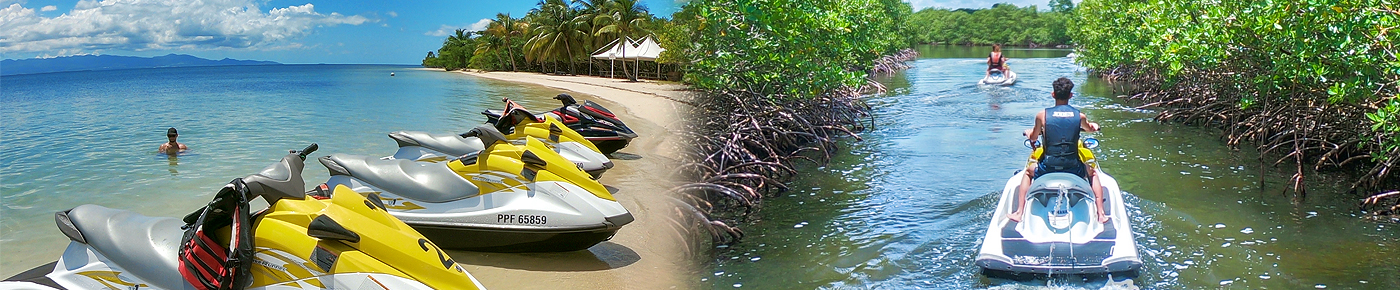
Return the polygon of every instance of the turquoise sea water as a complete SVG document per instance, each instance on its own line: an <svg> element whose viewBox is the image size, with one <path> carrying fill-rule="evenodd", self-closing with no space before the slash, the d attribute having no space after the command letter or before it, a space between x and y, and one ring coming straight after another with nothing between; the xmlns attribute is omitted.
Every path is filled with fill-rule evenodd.
<svg viewBox="0 0 1400 290"><path fill-rule="evenodd" d="M399 129L459 134L484 121L481 110L501 107L500 97L509 97L532 109L543 111L559 106L549 98L561 91L404 66L370 65L283 65L145 69L20 75L0 77L0 204L0 275L5 277L56 260L68 241L54 226L53 213L82 204L96 204L157 216L181 216L207 203L218 188L234 178L246 176L278 160L289 149L299 149L314 141L321 146L315 157L337 152L388 156L397 148L385 134ZM169 126L180 131L179 140L192 150L173 158L155 152ZM308 161L305 174L308 186L326 181L328 174L316 161Z"/></svg>

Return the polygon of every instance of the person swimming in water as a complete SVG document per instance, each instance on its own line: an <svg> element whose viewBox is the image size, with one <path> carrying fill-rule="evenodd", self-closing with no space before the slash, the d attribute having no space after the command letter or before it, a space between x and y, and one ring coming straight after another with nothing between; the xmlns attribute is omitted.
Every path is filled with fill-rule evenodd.
<svg viewBox="0 0 1400 290"><path fill-rule="evenodd" d="M189 150L187 146L184 144L177 142L178 133L175 128L171 127L167 131L168 142L160 144L158 150L168 155L173 155Z"/></svg>

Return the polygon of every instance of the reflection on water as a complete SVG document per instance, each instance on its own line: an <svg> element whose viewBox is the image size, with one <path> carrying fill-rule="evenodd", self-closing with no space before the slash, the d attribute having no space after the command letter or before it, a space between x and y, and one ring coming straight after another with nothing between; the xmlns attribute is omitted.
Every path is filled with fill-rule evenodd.
<svg viewBox="0 0 1400 290"><path fill-rule="evenodd" d="M178 175L178 171L177 169L179 161L178 155L167 155L168 163L170 168L168 169L172 176Z"/></svg>
<svg viewBox="0 0 1400 290"><path fill-rule="evenodd" d="M1215 131L1155 123L1154 113L1120 105L1113 90L1063 57L1068 51L1043 52L1054 58L1024 58L1013 60L1021 79L1012 87L979 87L974 83L983 76L985 48L925 47L911 70L881 80L891 93L869 98L877 118L877 128L864 134L865 141L851 143L826 167L805 168L788 193L766 200L760 214L744 225L748 235L742 243L717 249L711 272L697 279L716 288L790 289L823 288L938 289L1041 287L1062 288L1133 288L1074 277L1021 281L987 278L973 263L1002 186L1028 155L1019 132L1030 127L1035 112L1052 105L1050 82L1063 75L1075 81L1078 96L1070 102L1104 127L1103 132L1089 135L1103 141L1097 155L1105 171L1114 175L1123 191L1144 267L1133 285L1149 289L1206 288L1291 289L1316 287L1393 289L1400 286L1400 233L1393 224L1377 224L1358 219L1353 197L1338 185L1313 182L1309 201L1295 207L1284 192L1286 176L1259 161L1253 151L1227 149Z"/></svg>

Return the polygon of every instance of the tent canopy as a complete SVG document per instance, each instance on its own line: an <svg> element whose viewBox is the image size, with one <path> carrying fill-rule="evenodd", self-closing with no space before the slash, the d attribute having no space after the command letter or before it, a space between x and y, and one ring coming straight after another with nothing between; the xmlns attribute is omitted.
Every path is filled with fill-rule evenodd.
<svg viewBox="0 0 1400 290"><path fill-rule="evenodd" d="M620 38L616 40L604 49L597 51L592 57L596 59L615 59L636 60L655 61L665 49L660 47L653 39L652 37L648 36L639 41L632 40L631 38Z"/></svg>

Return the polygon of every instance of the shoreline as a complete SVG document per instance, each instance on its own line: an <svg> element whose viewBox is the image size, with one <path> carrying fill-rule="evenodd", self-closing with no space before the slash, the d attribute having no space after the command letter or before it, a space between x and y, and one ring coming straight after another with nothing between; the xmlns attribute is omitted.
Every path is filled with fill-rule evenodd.
<svg viewBox="0 0 1400 290"><path fill-rule="evenodd" d="M651 80L635 82L619 79L585 76L566 76L548 75L530 72L493 72L471 71L454 71L459 73L488 79L537 85L579 93L605 99L622 105L640 118L656 124L667 125L677 120L679 110L686 102L686 86L670 83L661 83Z"/></svg>
<svg viewBox="0 0 1400 290"><path fill-rule="evenodd" d="M494 253L449 251L450 255L488 288L509 289L563 289L580 288L593 289L612 288L635 289L695 289L692 281L698 261L684 253L682 237L670 227L667 215L674 208L665 194L675 183L664 178L675 166L678 154L675 137L681 124L679 115L686 95L685 86L650 81L640 82L585 76L558 76L524 72L489 72L460 71L455 72L491 80L541 86L566 91L580 101L591 100L610 109L640 136L612 156L615 166L599 179L637 219L624 227L610 240L581 251L558 253ZM533 108L539 112L553 108Z"/></svg>

